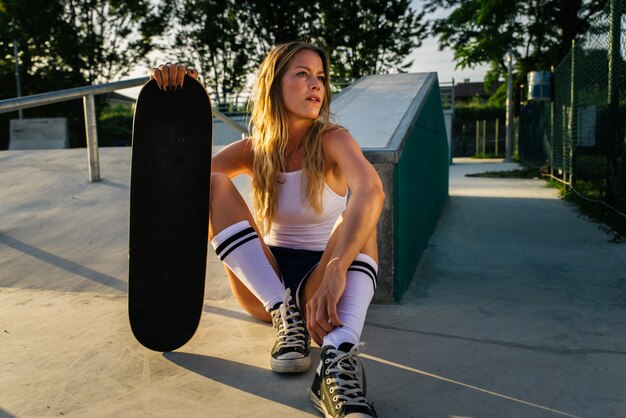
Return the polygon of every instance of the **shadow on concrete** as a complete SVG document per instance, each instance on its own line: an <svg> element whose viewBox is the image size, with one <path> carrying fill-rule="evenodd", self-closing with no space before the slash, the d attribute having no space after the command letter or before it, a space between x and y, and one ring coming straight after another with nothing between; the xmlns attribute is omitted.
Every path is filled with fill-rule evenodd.
<svg viewBox="0 0 626 418"><path fill-rule="evenodd" d="M407 372L431 379L440 382L456 386L460 388L467 389L501 400L514 403L524 407L532 408L529 410L541 411L549 413L553 416L564 416L574 418L580 418L579 416L547 406L521 399L502 393L494 391L449 378L385 359L367 354L361 354L362 357L373 362L378 363L378 369L381 366L396 369L396 377L399 381L401 378L397 371ZM524 416L531 416L530 413ZM398 403L402 403L399 399Z"/></svg>
<svg viewBox="0 0 626 418"><path fill-rule="evenodd" d="M10 153L2 152L4 153L0 153L0 162L6 163L7 162L12 159L16 157L17 154L15 153ZM1 410L0 412L0 417L2 417L1 413L3 412Z"/></svg>
<svg viewBox="0 0 626 418"><path fill-rule="evenodd" d="M590 348L563 348L544 346L531 345L506 341L490 339L470 337L427 331L423 331L399 327L366 321L367 327L374 327L384 329L390 331L395 331L454 340L458 340L481 344L526 350L536 352L559 355L577 355L600 354L626 355L626 351Z"/></svg>
<svg viewBox="0 0 626 418"><path fill-rule="evenodd" d="M259 320L258 320L247 313L215 306L210 306L205 304L202 312L228 317L230 318L247 322L254 324L268 324L264 322Z"/></svg>
<svg viewBox="0 0 626 418"><path fill-rule="evenodd" d="M6 235L0 235L0 243L15 250L65 270L72 273L101 284L123 292L127 292L127 283L119 279L97 271L87 267L38 248Z"/></svg>
<svg viewBox="0 0 626 418"><path fill-rule="evenodd" d="M97 183L126 191L129 191L130 187L128 184L116 182L106 179L102 179Z"/></svg>
<svg viewBox="0 0 626 418"><path fill-rule="evenodd" d="M307 391L313 379L314 367L304 374L290 375L273 373L269 370L225 359L204 355L181 352L169 352L163 354L164 358L192 372L214 381L268 400L306 412L314 413L315 409L308 405L308 398ZM314 349L316 354L312 353L313 358L320 354Z"/></svg>

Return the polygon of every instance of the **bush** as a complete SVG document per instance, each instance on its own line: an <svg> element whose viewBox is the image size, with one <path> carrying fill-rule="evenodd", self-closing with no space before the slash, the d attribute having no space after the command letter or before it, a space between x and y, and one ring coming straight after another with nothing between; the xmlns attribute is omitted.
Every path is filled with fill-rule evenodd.
<svg viewBox="0 0 626 418"><path fill-rule="evenodd" d="M470 104L466 105L457 105L454 111L453 134L454 141L453 148L454 157L471 156L482 152L482 149L476 150L476 121L487 121L487 133L486 137L489 144L486 148L486 153L494 153L495 149L495 123L498 118L500 127L498 134L498 141L501 146L498 151L500 155L504 153L504 148L503 143L505 135L505 112L504 108L481 105ZM480 130L482 139L482 131L483 127L481 123Z"/></svg>
<svg viewBox="0 0 626 418"><path fill-rule="evenodd" d="M118 105L107 106L100 115L98 119L98 144L103 147L114 146L130 146L132 141L133 108L131 105L117 104Z"/></svg>

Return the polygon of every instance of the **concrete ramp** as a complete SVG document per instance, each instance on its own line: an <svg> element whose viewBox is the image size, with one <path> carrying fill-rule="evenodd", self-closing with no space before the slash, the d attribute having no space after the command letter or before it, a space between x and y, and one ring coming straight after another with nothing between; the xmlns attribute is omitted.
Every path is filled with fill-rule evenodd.
<svg viewBox="0 0 626 418"><path fill-rule="evenodd" d="M363 77L342 92L331 104L331 109L339 124L349 129L380 176L385 193L385 201L377 229L379 264L378 284L374 300L378 303L398 302L409 285L413 274L431 235L448 196L448 179L449 151L436 72L374 75Z"/></svg>

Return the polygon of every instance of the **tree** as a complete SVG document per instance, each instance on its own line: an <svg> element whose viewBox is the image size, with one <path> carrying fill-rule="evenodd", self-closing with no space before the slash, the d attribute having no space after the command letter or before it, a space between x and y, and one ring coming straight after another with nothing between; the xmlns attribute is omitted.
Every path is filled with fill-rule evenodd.
<svg viewBox="0 0 626 418"><path fill-rule="evenodd" d="M508 49L512 47L517 73L517 81L521 83L529 70L549 69L560 62L570 49L572 39L587 30L592 17L602 10L606 0L532 0L528 1L514 0L425 0L425 11L430 12L444 8L452 11L447 17L433 20L430 26L431 33L439 36L440 46L451 48L454 52L454 60L459 68L473 67L480 64L489 64L490 68L485 80L488 84L505 75L507 71L505 56Z"/></svg>
<svg viewBox="0 0 626 418"><path fill-rule="evenodd" d="M253 36L246 26L246 11L239 1L232 0L183 0L179 8L175 12L180 28L174 31L174 44L176 49L180 50L183 59L195 64L200 73L207 75L206 83L216 96L218 106L226 103L228 99L240 92L246 85L247 76L252 69L255 43Z"/></svg>
<svg viewBox="0 0 626 418"><path fill-rule="evenodd" d="M366 74L385 73L394 70L402 71L410 66L411 62L403 62L412 49L419 46L426 35L426 26L420 23L424 13L418 13L409 7L410 0L346 0L301 2L290 0L274 1L269 8L266 2L259 0L248 0L247 7L250 27L259 40L260 47L257 54L259 61L271 47L278 43L296 40L308 40L324 46L331 56L332 72L333 77L354 79Z"/></svg>
<svg viewBox="0 0 626 418"><path fill-rule="evenodd" d="M387 73L393 70L401 72L406 70L413 62L405 62L406 56L415 48L419 46L426 35L426 27L421 23L424 13L419 13L409 7L409 0L340 0L333 2L319 2L320 22L318 27L322 28L317 34L331 56L333 76L352 79L369 74Z"/></svg>
<svg viewBox="0 0 626 418"><path fill-rule="evenodd" d="M16 97L13 50L13 42L17 41L19 48L20 75L23 95L35 94L117 79L126 74L139 62L143 61L153 46L152 37L164 30L164 21L156 12L152 12L150 0L28 0L0 0L0 98ZM27 109L24 115L32 117L68 116L70 122L70 142L72 146L83 145L84 130L81 105L77 100L40 108ZM8 120L12 115L0 115L0 147L5 148L8 141ZM102 109L97 96L97 112Z"/></svg>
<svg viewBox="0 0 626 418"><path fill-rule="evenodd" d="M331 75L335 78L356 78L366 74L386 73L393 70L402 71L412 64L403 61L413 48L417 47L426 34L426 27L421 23L422 13L418 13L409 7L409 0L339 0L335 2L276 0L270 4L260 0L182 0L175 14L182 28L174 32L174 43L184 57L198 66L200 71L208 76L207 84L217 97L218 104L226 102L244 88L247 76L273 46L280 43L298 40L307 40L324 46L331 55Z"/></svg>
<svg viewBox="0 0 626 418"><path fill-rule="evenodd" d="M70 69L80 68L87 83L101 83L117 79L128 74L135 64L143 62L147 64L146 56L154 46L152 39L163 32L167 21L159 12L162 8L156 7L148 0L63 0L63 24L59 29L59 37L62 41L57 46L59 52Z"/></svg>
<svg viewBox="0 0 626 418"><path fill-rule="evenodd" d="M33 89L29 82L30 77L41 80L42 84L55 89L87 83L99 83L117 79L126 74L153 49L152 37L164 30L163 18L151 11L149 0L30 0L26 2L19 0L0 0L0 35L2 40L17 40L20 46L21 69L24 76L24 90L31 93L40 92ZM6 70L13 66L13 51L0 57L0 67ZM2 53L8 52L8 42L1 42ZM62 78L67 81L59 85L58 78Z"/></svg>
<svg viewBox="0 0 626 418"><path fill-rule="evenodd" d="M256 51L255 61L259 63L271 48L278 44L293 41L302 40L315 41L319 39L319 2L315 1L305 2L290 0L275 0L270 5L264 0L248 0L243 2L247 11L248 27L255 36L258 42L258 47Z"/></svg>
<svg viewBox="0 0 626 418"><path fill-rule="evenodd" d="M60 83L61 88L71 81L82 81L80 73L76 73L60 75L57 67L61 59L56 50L56 42L54 30L64 24L61 18L63 10L60 2L41 0L34 0L28 3L15 0L0 0L0 75L1 79L0 88L0 98L16 97L15 65L14 58L14 42L17 44L23 93L28 94L42 92L41 88L47 76L51 77L51 85ZM37 9L37 13L32 12Z"/></svg>

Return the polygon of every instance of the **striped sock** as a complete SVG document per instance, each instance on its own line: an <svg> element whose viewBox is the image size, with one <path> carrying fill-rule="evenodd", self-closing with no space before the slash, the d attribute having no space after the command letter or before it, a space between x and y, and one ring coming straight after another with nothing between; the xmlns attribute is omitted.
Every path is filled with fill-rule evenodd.
<svg viewBox="0 0 626 418"><path fill-rule="evenodd" d="M346 288L337 306L337 312L340 320L344 326L334 328L331 332L324 337L323 346L330 345L337 348L343 343L350 343L355 345L359 343L369 305L373 297L377 282L377 271L378 267L376 262L366 254L359 253L348 269L346 276Z"/></svg>
<svg viewBox="0 0 626 418"><path fill-rule="evenodd" d="M211 241L218 257L261 302L268 312L276 303L282 302L285 289L283 284L265 255L258 236L247 220L232 225L219 232Z"/></svg>

